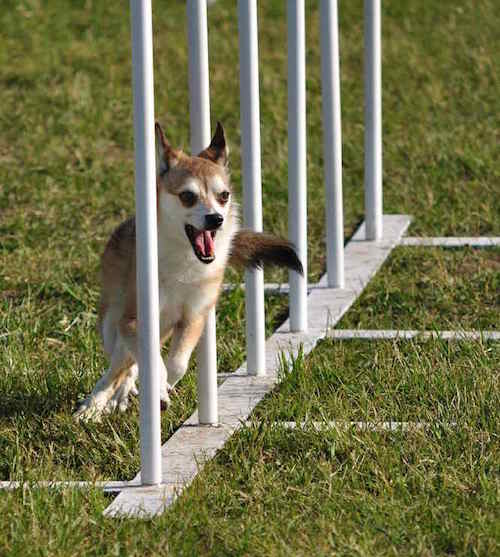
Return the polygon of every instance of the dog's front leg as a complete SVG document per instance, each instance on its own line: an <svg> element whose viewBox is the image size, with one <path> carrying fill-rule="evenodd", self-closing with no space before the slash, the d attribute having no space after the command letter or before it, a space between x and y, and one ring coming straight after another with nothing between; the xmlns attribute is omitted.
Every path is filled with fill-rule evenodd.
<svg viewBox="0 0 500 557"><path fill-rule="evenodd" d="M102 413L107 412L106 408L121 385L129 370L134 364L132 357L121 337L118 334L110 360L110 365L107 371L97 383L92 392L85 400L80 403L73 416L77 419L100 421Z"/></svg>
<svg viewBox="0 0 500 557"><path fill-rule="evenodd" d="M119 411L123 412L127 410L130 400L130 395L138 395L137 381L139 378L138 365L134 364L130 369L118 388L113 395L106 407L106 412L113 412L117 407ZM160 403L162 411L166 409L170 403L167 384L167 371L163 360L160 356L159 361L160 385Z"/></svg>
<svg viewBox="0 0 500 557"><path fill-rule="evenodd" d="M185 318L174 326L172 341L167 361L168 385L168 389L172 389L175 385L183 376L187 369L192 352L198 342L204 327L205 321L205 316L197 316L194 318Z"/></svg>
<svg viewBox="0 0 500 557"><path fill-rule="evenodd" d="M128 320L124 318L120 325L120 331L129 350L134 357L138 362L138 350L137 323L135 319ZM161 408L164 409L170 404L167 385L167 372L163 360L160 355L159 359L160 387L160 398ZM135 384L138 377L137 367L136 366L135 373L125 385L124 393L117 393L117 402L120 409L125 410L128 405L128 401L129 393L133 392L131 388L135 388Z"/></svg>

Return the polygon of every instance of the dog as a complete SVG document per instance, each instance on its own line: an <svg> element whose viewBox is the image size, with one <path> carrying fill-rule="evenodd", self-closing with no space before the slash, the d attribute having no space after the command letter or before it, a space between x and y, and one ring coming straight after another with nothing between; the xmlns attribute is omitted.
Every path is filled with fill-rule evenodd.
<svg viewBox="0 0 500 557"><path fill-rule="evenodd" d="M161 375L160 399L163 410L169 403L169 393L186 372L190 358L203 330L208 312L217 303L226 267L249 268L272 264L292 269L302 274L302 265L292 245L285 240L272 235L239 229L238 206L233 197L228 166L228 149L222 124L218 123L210 145L195 157L171 147L160 125L156 122L156 170L160 331L161 343L172 337L166 365L160 357ZM131 395L137 394L138 365L136 289L136 225L133 216L115 229L107 243L101 261L101 291L97 327L110 365L91 393L79 406L74 415L77 419L99 420L103 414L117 410L126 411Z"/></svg>

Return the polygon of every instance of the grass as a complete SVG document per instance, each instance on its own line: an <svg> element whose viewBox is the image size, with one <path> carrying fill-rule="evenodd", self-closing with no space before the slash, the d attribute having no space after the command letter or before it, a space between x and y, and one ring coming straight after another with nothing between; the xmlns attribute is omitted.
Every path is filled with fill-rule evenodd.
<svg viewBox="0 0 500 557"><path fill-rule="evenodd" d="M498 528L498 388L495 378L499 351L494 345L429 343L390 344L325 343L307 360L297 362L281 388L258 409L263 419L311 417L453 417L464 426L451 431L437 428L409 436L331 432L323 436L263 428L241 431L167 514L151 522L104 520L100 514L109 501L100 491L57 493L33 490L0 495L0 554L81 555L226 554L489 555L500 554ZM0 51L0 376L0 477L7 478L131 478L138 469L137 408L97 425L74 424L70 416L76 400L90 389L105 365L94 328L99 255L111 230L133 210L133 158L129 13L121 3L53 0L5 0L0 17L2 44ZM495 2L415 2L383 3L384 211L414 215L411 235L500 235L500 178L498 152L500 122L499 61L495 48L500 38L500 18ZM341 324L348 327L493 328L498 310L498 250L451 251L399 249ZM286 14L284 2L259 3L264 228L286 236L287 198ZM362 1L341 4L342 93L345 236L349 237L363 216ZM174 145L189 146L185 3L154 2L156 112ZM236 3L220 0L209 11L212 116L223 122L232 148L232 178L241 197L241 178ZM324 271L324 211L318 4L307 1L308 240L310 280L317 280ZM239 290L223 295L218 308L219 370L232 371L245 359L243 293ZM195 378L191 369L162 422L164 439L189 415L195 404ZM286 315L286 297L267 300L267 333ZM266 272L267 280L283 280L283 273Z"/></svg>
<svg viewBox="0 0 500 557"><path fill-rule="evenodd" d="M492 432L498 428L491 418L498 417L500 395L497 388L498 374L497 363L500 358L500 349L497 343L430 341L385 341L369 342L364 340L339 342L330 340L323 342L307 359L299 358L293 366L283 371L283 384L256 408L256 416L267 421L335 420L370 421L374 422L400 421L453 423Z"/></svg>
<svg viewBox="0 0 500 557"><path fill-rule="evenodd" d="M413 248L396 248L385 263L381 271L372 281L338 325L341 328L382 329L424 329L500 330L500 248L471 249Z"/></svg>
<svg viewBox="0 0 500 557"><path fill-rule="evenodd" d="M67 492L49 495L46 491L28 489L22 494L3 495L0 506L20 517L12 526L10 539L2 540L4 552L21 553L26 544L42 548L50 555L79 553L152 555L167 552L177 555L313 555L494 555L498 553L499 434L497 374L498 346L475 343L373 343L361 342L324 342L306 360L299 358L288 372L280 389L261 405L258 415L266 420L240 431L166 513L153 521L105 520L99 518L107 499L99 492ZM344 419L420 419L458 422L456 427L436 424L427 430L404 434L332 430L318 434L311 430L289 431L268 425L270 420L313 418L323 413ZM52 523L48 531L41 519L50 507Z"/></svg>

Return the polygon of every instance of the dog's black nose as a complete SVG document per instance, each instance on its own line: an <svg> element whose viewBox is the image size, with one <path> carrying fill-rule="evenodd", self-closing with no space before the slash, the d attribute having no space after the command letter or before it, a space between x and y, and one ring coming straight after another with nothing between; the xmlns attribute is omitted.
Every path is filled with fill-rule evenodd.
<svg viewBox="0 0 500 557"><path fill-rule="evenodd" d="M214 214L209 214L205 216L205 228L208 230L215 230L219 228L222 224L224 219L222 215L218 213L212 213Z"/></svg>

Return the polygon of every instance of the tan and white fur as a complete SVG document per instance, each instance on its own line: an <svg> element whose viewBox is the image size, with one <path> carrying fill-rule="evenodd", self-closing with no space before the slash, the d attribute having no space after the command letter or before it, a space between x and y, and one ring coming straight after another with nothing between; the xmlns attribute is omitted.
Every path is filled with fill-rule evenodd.
<svg viewBox="0 0 500 557"><path fill-rule="evenodd" d="M157 168L157 207L160 329L161 342L172 336L171 344L166 364L161 360L161 396L162 408L169 404L169 393L186 372L191 354L203 330L207 314L217 301L226 266L230 264L242 267L259 266L266 262L289 267L302 273L302 266L290 244L273 236L239 229L237 204L233 201L229 174L227 168L228 151L222 126L218 122L215 134L209 146L197 156L190 156L170 146L160 126L156 124ZM124 411L128 407L130 394L137 394L136 383L138 374L136 288L135 220L133 216L120 225L111 235L102 257L101 279L102 285L98 325L109 367L90 394L79 406L75 414L77 418L98 420L102 414L118 409Z"/></svg>

